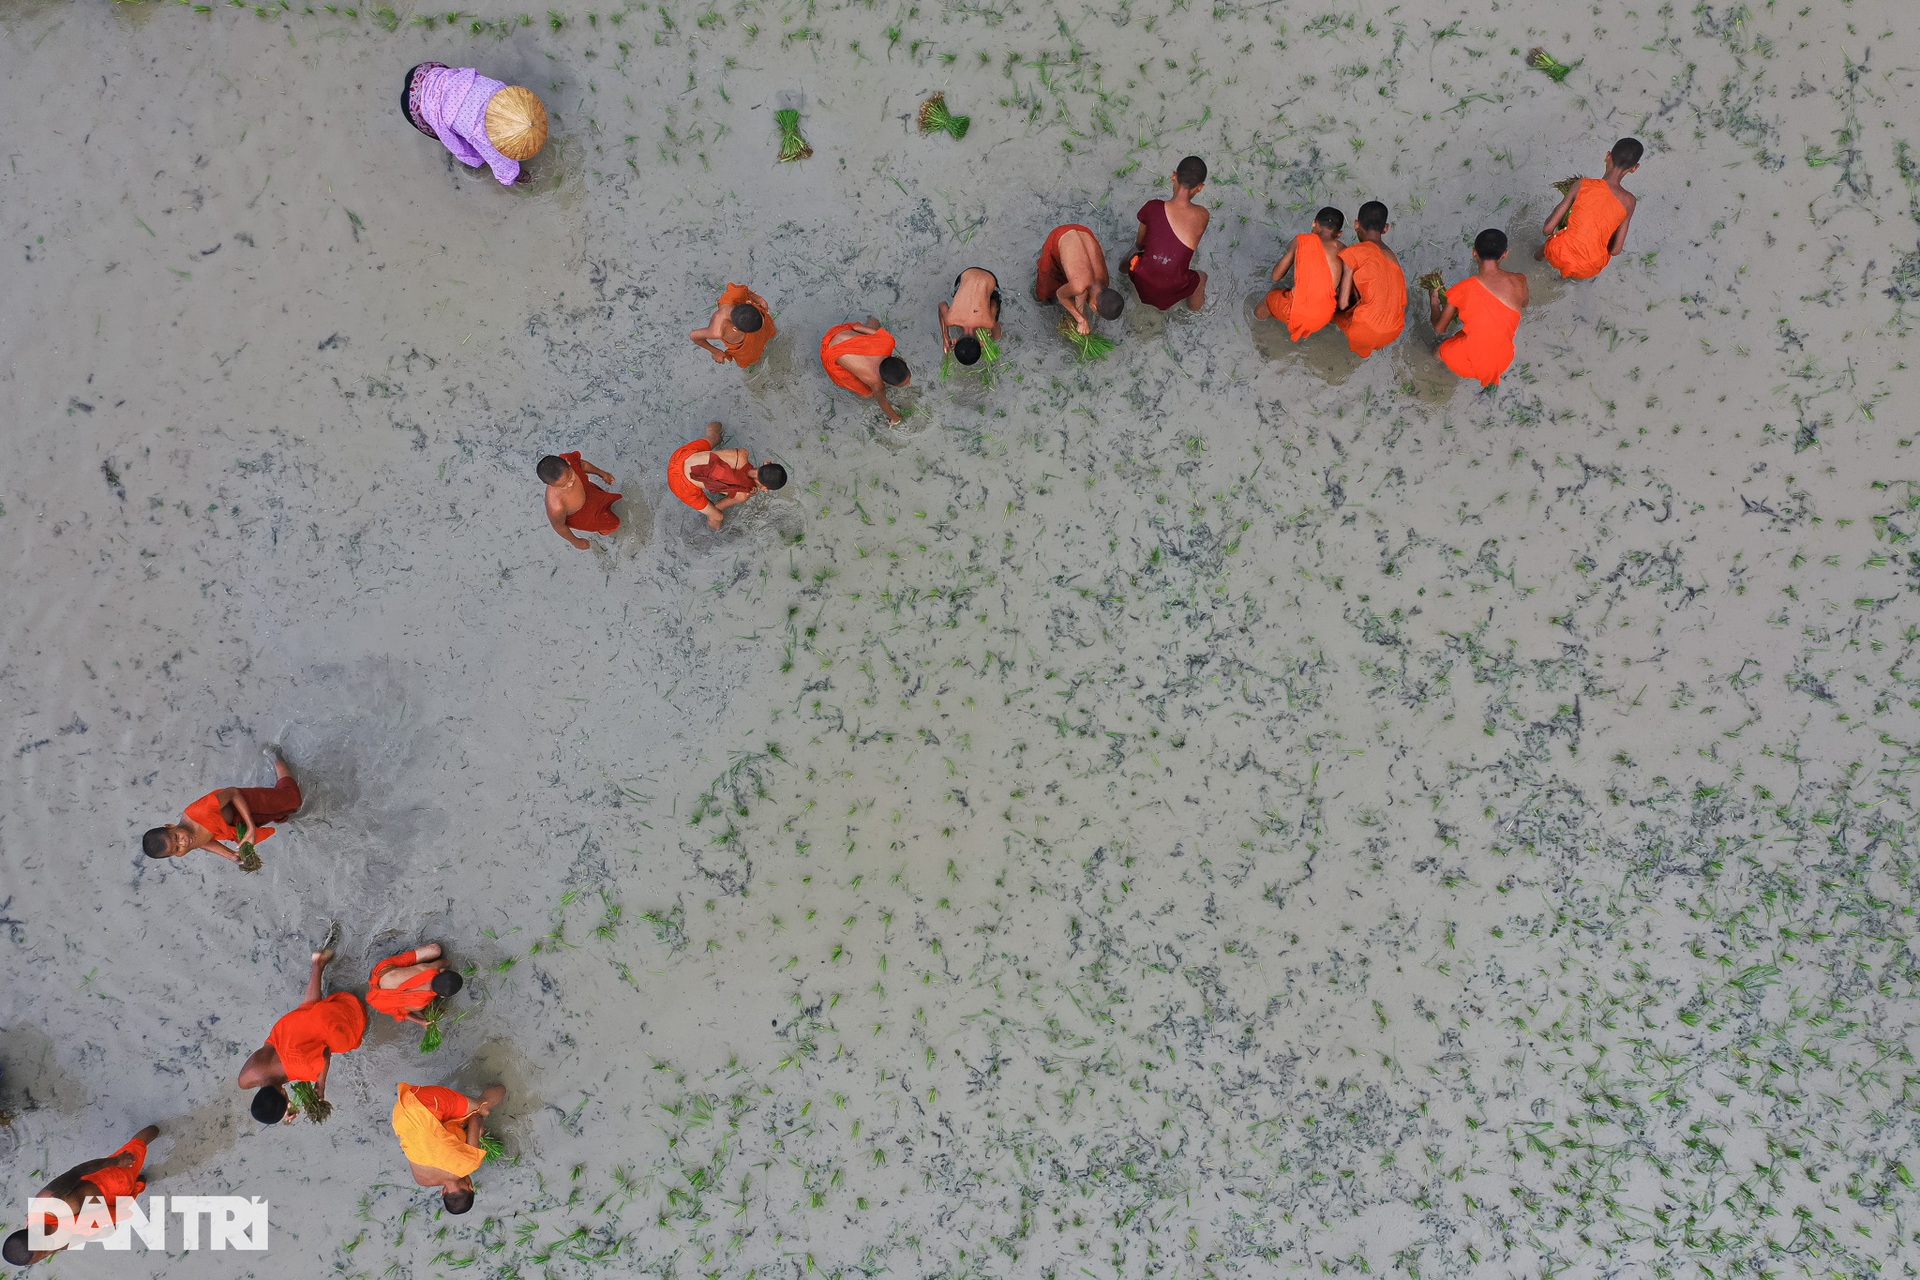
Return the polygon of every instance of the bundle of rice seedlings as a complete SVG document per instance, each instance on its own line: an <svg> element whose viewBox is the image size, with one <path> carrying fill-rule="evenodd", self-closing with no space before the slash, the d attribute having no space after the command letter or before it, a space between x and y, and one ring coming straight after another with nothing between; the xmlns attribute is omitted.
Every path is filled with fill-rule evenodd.
<svg viewBox="0 0 1920 1280"><path fill-rule="evenodd" d="M435 1052L443 1044L443 1035L440 1025L440 1020L445 1008L445 998L436 996L435 1000L421 1013L428 1023L419 1046L422 1054Z"/></svg>
<svg viewBox="0 0 1920 1280"><path fill-rule="evenodd" d="M1447 291L1442 274L1438 270L1425 273L1416 280L1416 286L1424 291L1437 292L1442 303L1446 301Z"/></svg>
<svg viewBox="0 0 1920 1280"><path fill-rule="evenodd" d="M1579 176L1573 176L1555 182L1553 186L1563 197L1569 194L1579 185L1582 180Z"/></svg>
<svg viewBox="0 0 1920 1280"><path fill-rule="evenodd" d="M964 139L970 126L970 117L951 113L946 105L944 93L937 92L922 103L919 114L919 130L924 134L943 130L957 140Z"/></svg>
<svg viewBox="0 0 1920 1280"><path fill-rule="evenodd" d="M1528 67L1544 72L1556 83L1563 83L1579 62L1572 64L1562 64L1540 47L1536 47L1528 51L1526 58Z"/></svg>
<svg viewBox="0 0 1920 1280"><path fill-rule="evenodd" d="M242 871L250 873L259 871L264 866L255 842L250 838L254 829L250 827L238 834L236 843L238 851L238 865Z"/></svg>
<svg viewBox="0 0 1920 1280"><path fill-rule="evenodd" d="M782 162L795 161L810 157L813 153L810 146L801 134L799 128L799 110L791 108L777 110L775 114L776 124L780 132L781 146L777 159Z"/></svg>
<svg viewBox="0 0 1920 1280"><path fill-rule="evenodd" d="M330 1118L333 1108L331 1103L320 1097L314 1084L310 1082L292 1082L287 1086L289 1097L289 1108L314 1123L324 1123Z"/></svg>
<svg viewBox="0 0 1920 1280"><path fill-rule="evenodd" d="M485 1160L489 1161L502 1160L506 1159L506 1150L503 1142L496 1135L482 1131L479 1145L485 1152Z"/></svg>
<svg viewBox="0 0 1920 1280"><path fill-rule="evenodd" d="M973 334L981 346L982 358L973 368L988 376L991 382L991 366L1001 358L1001 348L991 335L991 330L986 327L977 327ZM954 367L955 359L952 351L948 350L943 357L940 377L942 381L948 380Z"/></svg>
<svg viewBox="0 0 1920 1280"><path fill-rule="evenodd" d="M1103 359L1118 346L1115 341L1097 333L1081 334L1070 316L1064 315L1060 318L1059 331L1075 348L1083 361L1089 362Z"/></svg>

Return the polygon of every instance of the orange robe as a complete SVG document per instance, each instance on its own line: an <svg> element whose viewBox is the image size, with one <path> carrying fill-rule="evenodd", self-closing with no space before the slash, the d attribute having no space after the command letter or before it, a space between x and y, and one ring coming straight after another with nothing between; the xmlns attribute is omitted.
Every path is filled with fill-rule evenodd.
<svg viewBox="0 0 1920 1280"><path fill-rule="evenodd" d="M855 328L853 321L830 328L821 341L821 360L824 368L836 385L863 397L871 398L873 392L853 373L838 363L838 356L847 355L884 358L894 353L896 345L893 335L883 329L869 335L855 335L843 342L833 343L836 337Z"/></svg>
<svg viewBox="0 0 1920 1280"><path fill-rule="evenodd" d="M1590 279L1597 276L1611 261L1610 241L1627 215L1625 207L1605 180L1582 179L1567 216L1567 225L1547 239L1544 249L1544 257L1568 279Z"/></svg>
<svg viewBox="0 0 1920 1280"><path fill-rule="evenodd" d="M486 1151L465 1141L465 1122L475 1108L475 1103L456 1091L440 1086L413 1086L403 1082L398 1085L398 1097L391 1122L404 1154L412 1163L460 1176L471 1174L483 1163Z"/></svg>
<svg viewBox="0 0 1920 1280"><path fill-rule="evenodd" d="M1294 248L1293 285L1292 289L1275 289L1266 294L1265 305L1273 318L1287 325L1291 339L1297 342L1322 328L1333 318L1337 303L1337 283L1319 236L1311 232L1296 236Z"/></svg>
<svg viewBox="0 0 1920 1280"><path fill-rule="evenodd" d="M360 1000L349 992L338 992L314 1002L303 1004L276 1022L266 1041L278 1054L289 1081L315 1082L326 1063L325 1049L335 1053L348 1052L360 1046L367 1028L368 1016Z"/></svg>
<svg viewBox="0 0 1920 1280"><path fill-rule="evenodd" d="M685 444L675 451L669 462L669 484L671 491L685 503L697 511L705 511L710 504L705 491L701 486L687 477L685 462L694 454L710 450L716 446L703 437Z"/></svg>
<svg viewBox="0 0 1920 1280"><path fill-rule="evenodd" d="M383 974L390 969L403 968L420 963L416 949L381 960L371 971L365 1003L373 1009L390 1015L398 1021L406 1021L406 1014L422 1012L438 997L430 986L438 971L428 970L412 976L399 988L383 988L380 984Z"/></svg>
<svg viewBox="0 0 1920 1280"><path fill-rule="evenodd" d="M282 821L294 815L302 805L301 793L294 778L282 778L273 788L238 788L258 825L249 838L255 845L275 834L275 829L265 823ZM218 792L211 792L184 808L184 817L206 829L214 838L232 842L239 840L237 829L218 800Z"/></svg>
<svg viewBox="0 0 1920 1280"><path fill-rule="evenodd" d="M725 344L725 358L744 368L749 367L760 359L767 345L777 333L769 306L762 297L744 286L729 282L718 301L718 309L728 310L742 303L754 306L763 316L762 328L752 333L743 333L739 341Z"/></svg>
<svg viewBox="0 0 1920 1280"><path fill-rule="evenodd" d="M1071 232L1084 232L1093 242L1093 253L1096 259L1104 261L1104 252L1096 236L1090 228L1079 224L1071 224L1054 228L1044 243L1037 263L1036 296L1041 303L1052 303L1058 292L1067 282L1067 276L1061 261L1059 246L1065 235Z"/></svg>
<svg viewBox="0 0 1920 1280"><path fill-rule="evenodd" d="M1358 300L1351 310L1335 315L1334 322L1345 335L1353 353L1363 358L1394 342L1404 330L1407 305L1407 290L1403 271L1397 261L1373 242L1363 241L1341 250L1341 258L1351 269Z"/></svg>
<svg viewBox="0 0 1920 1280"><path fill-rule="evenodd" d="M583 466L582 454L577 450L560 455L579 477L586 491L586 502L580 509L565 519L566 526L579 532L610 534L621 528L619 518L611 510L612 505L623 496L600 488L593 484Z"/></svg>
<svg viewBox="0 0 1920 1280"><path fill-rule="evenodd" d="M1478 381L1485 387L1493 385L1512 363L1515 355L1515 337L1522 314L1497 296L1477 278L1469 277L1449 289L1447 299L1457 308L1463 327L1463 331L1441 342L1436 352L1442 361L1458 375Z"/></svg>
<svg viewBox="0 0 1920 1280"><path fill-rule="evenodd" d="M103 1200L109 1222L117 1223L117 1202L120 1197L137 1198L148 1186L141 1176L148 1153L148 1143L135 1137L114 1153L114 1157L131 1152L137 1157L132 1168L111 1166L97 1170L82 1179L82 1186L89 1185L95 1189L95 1195L82 1194L81 1201L83 1210L88 1199L99 1198ZM57 1225L57 1218L47 1214L44 1220L50 1230ZM79 1238L91 1238L95 1233L76 1230L73 1234Z"/></svg>

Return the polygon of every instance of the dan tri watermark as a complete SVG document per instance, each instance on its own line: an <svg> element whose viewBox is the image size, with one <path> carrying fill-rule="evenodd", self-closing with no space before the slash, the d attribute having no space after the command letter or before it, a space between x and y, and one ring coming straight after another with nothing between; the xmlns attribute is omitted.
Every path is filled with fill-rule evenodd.
<svg viewBox="0 0 1920 1280"><path fill-rule="evenodd" d="M29 1250L84 1249L95 1244L109 1251L129 1251L136 1236L146 1249L169 1249L169 1213L180 1218L179 1246L186 1249L265 1251L269 1246L268 1200L258 1197L149 1195L145 1209L133 1198L119 1197L111 1212L103 1200L90 1197L77 1214L64 1199L35 1197L28 1200L27 1241Z"/></svg>

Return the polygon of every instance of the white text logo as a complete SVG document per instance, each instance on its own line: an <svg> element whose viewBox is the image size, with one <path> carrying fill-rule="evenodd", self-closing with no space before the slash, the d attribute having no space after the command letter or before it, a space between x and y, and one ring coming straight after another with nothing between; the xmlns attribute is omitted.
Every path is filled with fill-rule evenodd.
<svg viewBox="0 0 1920 1280"><path fill-rule="evenodd" d="M63 1199L34 1197L28 1203L28 1248L34 1251L68 1248L79 1250L93 1243L111 1252L129 1250L136 1235L145 1249L168 1249L168 1211L181 1218L180 1245L185 1249L265 1251L268 1247L268 1203L264 1198L232 1196L157 1196L149 1196L145 1209L134 1199L120 1196L111 1211L100 1197L88 1197L77 1214Z"/></svg>

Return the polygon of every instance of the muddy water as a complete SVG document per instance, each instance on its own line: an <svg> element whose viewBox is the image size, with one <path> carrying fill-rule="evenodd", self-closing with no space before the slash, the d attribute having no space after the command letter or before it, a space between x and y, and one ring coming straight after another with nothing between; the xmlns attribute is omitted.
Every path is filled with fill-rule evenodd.
<svg viewBox="0 0 1920 1280"><path fill-rule="evenodd" d="M7 1197L156 1121L156 1192L269 1196L275 1255L200 1257L206 1274L805 1274L1266 1274L1328 1268L1454 1275L1663 1265L1858 1267L1901 1257L1915 1143L1903 1078L1914 1031L1914 481L1910 312L1919 297L1910 106L1920 51L1890 0L1809 11L1522 3L1407 8L739 5L436 15L33 3L0 17L11 126L0 203L11 238L0 368L14 461L0 487L7 765L0 773L0 1104L19 1115L0 1146ZM1328 332L1296 348L1250 305L1314 207L1386 199L1407 273L1462 274L1472 233L1505 226L1535 291L1513 372L1490 394L1436 369L1424 325L1362 365ZM259 1132L231 1079L300 988L307 950L334 918L345 927L339 985L417 937L443 940L472 976L436 1055L387 1021L333 1070L331 1124ZM1081 365L1028 295L1033 257L1052 225L1086 222L1114 255L1186 151L1212 162L1205 312L1128 311L1112 358ZM402 72L430 58L534 86L555 118L529 190L464 171L398 118ZM385 1119L398 1080L510 1085L497 1125L518 1163L483 1172L478 1214L435 1221L401 1165ZM1530 262L1553 189L1628 131L1650 142L1629 250L1595 283L1563 284ZM262 744L282 747L310 796L251 878L210 857L148 863L137 835L213 785L267 781ZM666 492L664 458L711 419L796 478L712 534ZM828 325L874 313L893 326L917 375L899 428L825 382L814 349ZM544 528L533 459L571 447L619 476L627 527L588 554ZM1009 340L992 382L939 378L934 309L958 269L999 271ZM760 369L721 370L684 340L730 279L768 296L782 331ZM773 103L794 91L814 157L776 165ZM917 104L936 88L973 121L964 142L914 131ZM85 1256L56 1275L162 1274L166 1260ZM1522 58L1536 43L1580 66L1558 86Z"/></svg>

